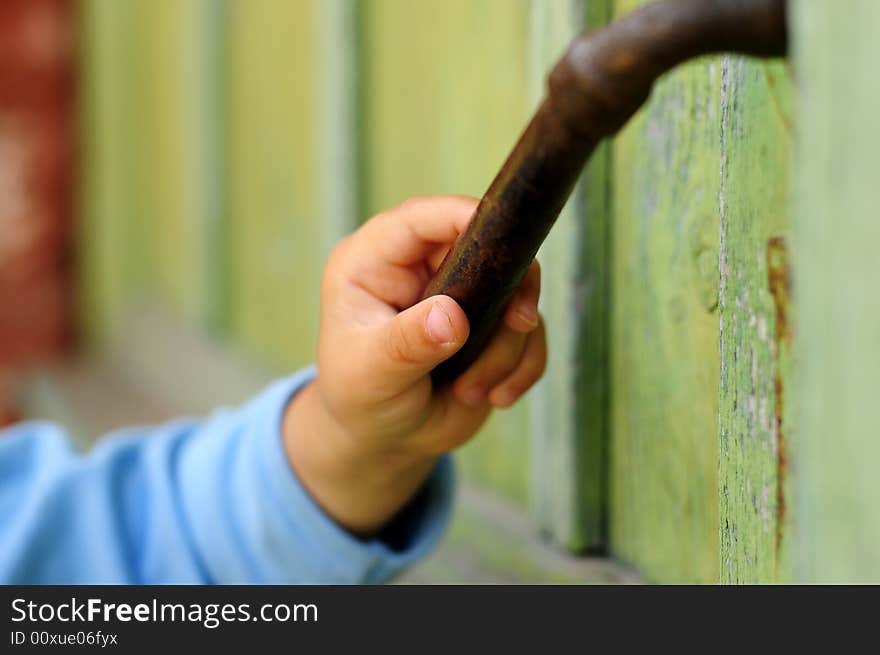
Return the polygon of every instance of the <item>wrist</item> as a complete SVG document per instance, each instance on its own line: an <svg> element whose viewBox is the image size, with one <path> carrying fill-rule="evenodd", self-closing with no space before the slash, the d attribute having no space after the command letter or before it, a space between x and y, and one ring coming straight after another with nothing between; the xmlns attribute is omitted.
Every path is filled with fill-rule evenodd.
<svg viewBox="0 0 880 655"><path fill-rule="evenodd" d="M317 384L313 381L293 398L286 409L283 422L283 439L289 465L318 505L341 526L360 536L368 536L376 532L401 509L422 485L436 463L438 457L409 452L399 445L376 445L367 438L358 438L346 430L326 407Z"/></svg>

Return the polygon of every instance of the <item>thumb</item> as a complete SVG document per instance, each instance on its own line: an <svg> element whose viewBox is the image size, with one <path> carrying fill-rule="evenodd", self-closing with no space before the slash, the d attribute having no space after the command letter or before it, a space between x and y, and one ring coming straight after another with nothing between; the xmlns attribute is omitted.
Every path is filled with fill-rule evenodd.
<svg viewBox="0 0 880 655"><path fill-rule="evenodd" d="M398 314L379 329L376 336L377 341L371 349L371 376L378 382L381 377L381 388L388 393L398 393L408 388L425 376L436 366L459 350L466 340L469 332L468 318L455 300L448 296L438 295L426 299Z"/></svg>

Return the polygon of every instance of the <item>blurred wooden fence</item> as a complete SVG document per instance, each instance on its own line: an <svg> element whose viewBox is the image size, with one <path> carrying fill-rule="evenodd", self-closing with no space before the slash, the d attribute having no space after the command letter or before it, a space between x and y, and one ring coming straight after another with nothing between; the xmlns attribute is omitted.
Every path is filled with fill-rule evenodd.
<svg viewBox="0 0 880 655"><path fill-rule="evenodd" d="M817 397L817 367L831 366L838 388L855 370L855 358L830 363L826 343L844 333L866 348L870 331L852 332L820 315L833 287L791 248L794 118L791 64L715 56L686 65L659 83L649 104L610 147L598 152L541 255L545 272L542 306L550 327L551 361L546 378L526 402L496 417L460 458L469 487L498 496L563 549L608 553L635 566L647 580L671 582L747 582L791 579L798 561L815 562L810 546L791 547L791 516L804 511L803 529L814 536L827 519L818 509L830 502L811 487L794 500L790 472L799 452L828 457L821 433L833 410L809 407L810 426L794 437L798 408L790 333L811 335L817 342L804 346L804 387ZM82 328L94 349L117 337L131 306L148 303L205 335L219 336L278 372L306 364L313 358L320 265L333 241L373 213L415 194L483 192L542 93L544 75L574 33L635 7L633 0L186 0L83 0L81 7L80 118L82 141L79 246ZM843 50L866 57L870 39L825 0L793 12L794 61L804 66L804 85L825 113L805 117L806 143L829 148L821 130L828 120L848 121L829 98L839 84L821 58L838 47L847 29L862 35ZM877 228L863 225L868 205L852 206L849 237L820 231L839 196L826 182L835 173L811 150L798 187L818 204L802 206L803 248L832 269L839 264L816 245L876 242ZM865 425L878 426L863 395L834 396L852 412L842 443L861 449ZM458 534L509 570L525 566L473 520ZM784 329L779 317L789 317L789 270L797 284L823 290L803 299L791 329ZM811 484L830 483L830 471L811 463L802 464ZM867 520L869 510L847 494L851 520ZM879 84L859 68L868 96L876 110ZM863 543L880 544L875 526L852 535ZM877 5L867 2L851 15L878 20ZM860 308L875 331L878 321L875 286L871 308ZM840 556L830 538L822 538L817 553ZM859 569L879 576L877 562L860 559ZM852 580L856 566L835 569ZM804 564L803 576L816 575L817 566ZM839 269L856 276L856 263Z"/></svg>

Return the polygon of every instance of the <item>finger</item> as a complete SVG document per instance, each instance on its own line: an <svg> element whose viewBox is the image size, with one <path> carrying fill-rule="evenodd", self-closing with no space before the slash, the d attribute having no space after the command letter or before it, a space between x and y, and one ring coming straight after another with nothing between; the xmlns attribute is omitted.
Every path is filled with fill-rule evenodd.
<svg viewBox="0 0 880 655"><path fill-rule="evenodd" d="M466 341L468 334L468 322L463 310L451 297L441 295L429 298L399 313L372 331L365 343L361 358L364 374L361 378L383 397L390 397L404 391L423 378L437 365L455 353Z"/></svg>
<svg viewBox="0 0 880 655"><path fill-rule="evenodd" d="M357 264L358 268L347 273L342 279L344 283L336 295L350 304L353 296L357 296L359 292L366 292L369 297L361 298L368 305L375 305L377 299L386 305L391 312L382 312L382 314L394 313L405 309L422 299L429 277L423 267L407 267L386 264L378 260L368 261L364 258Z"/></svg>
<svg viewBox="0 0 880 655"><path fill-rule="evenodd" d="M479 201L475 198L464 196L431 196L412 198L391 209L377 215L361 228L363 245L387 263L405 266L421 262L435 251L439 245L452 244L471 218Z"/></svg>
<svg viewBox="0 0 880 655"><path fill-rule="evenodd" d="M420 299L428 281L431 270L427 261L439 251L446 250L466 225L477 203L476 199L463 196L438 196L411 199L396 207L379 214L337 245L331 257L332 268L344 291L361 290L388 305L389 310L405 309Z"/></svg>
<svg viewBox="0 0 880 655"><path fill-rule="evenodd" d="M452 247L452 243L451 245L438 246L434 252L427 257L427 272L431 275L435 274L440 267Z"/></svg>
<svg viewBox="0 0 880 655"><path fill-rule="evenodd" d="M524 278L521 282L505 311L504 322L515 331L526 333L533 331L539 324L538 304L541 284L541 271L539 262L535 259L530 266Z"/></svg>
<svg viewBox="0 0 880 655"><path fill-rule="evenodd" d="M510 406L542 376L546 368L547 354L546 336L543 321L541 320L538 327L528 337L521 359L512 373L491 390L489 394L489 401L493 406L501 408Z"/></svg>
<svg viewBox="0 0 880 655"><path fill-rule="evenodd" d="M526 336L501 324L491 338L487 346L477 359L453 384L456 396L463 403L472 407L486 401L490 390L510 374L519 361L526 344Z"/></svg>
<svg viewBox="0 0 880 655"><path fill-rule="evenodd" d="M463 405L456 396L452 388L446 387L438 390L433 404L434 410L420 431L420 437L424 451L438 455L457 448L471 439L490 414L492 409L487 400L474 407Z"/></svg>

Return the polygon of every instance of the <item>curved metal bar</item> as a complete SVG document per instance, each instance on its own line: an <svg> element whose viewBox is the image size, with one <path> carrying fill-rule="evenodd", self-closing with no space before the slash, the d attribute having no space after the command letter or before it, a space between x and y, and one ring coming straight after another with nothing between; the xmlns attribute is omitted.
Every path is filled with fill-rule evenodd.
<svg viewBox="0 0 880 655"><path fill-rule="evenodd" d="M579 36L549 75L547 95L477 207L466 231L461 235L426 288L424 297L447 293L463 307L470 321L470 338L461 350L431 373L438 385L453 380L478 357L494 328L501 313L550 230L570 194L580 172L599 141L616 133L646 101L655 80L676 65L701 55L728 52L764 57L786 55L787 46L785 0L659 0L627 15L603 29Z"/></svg>

